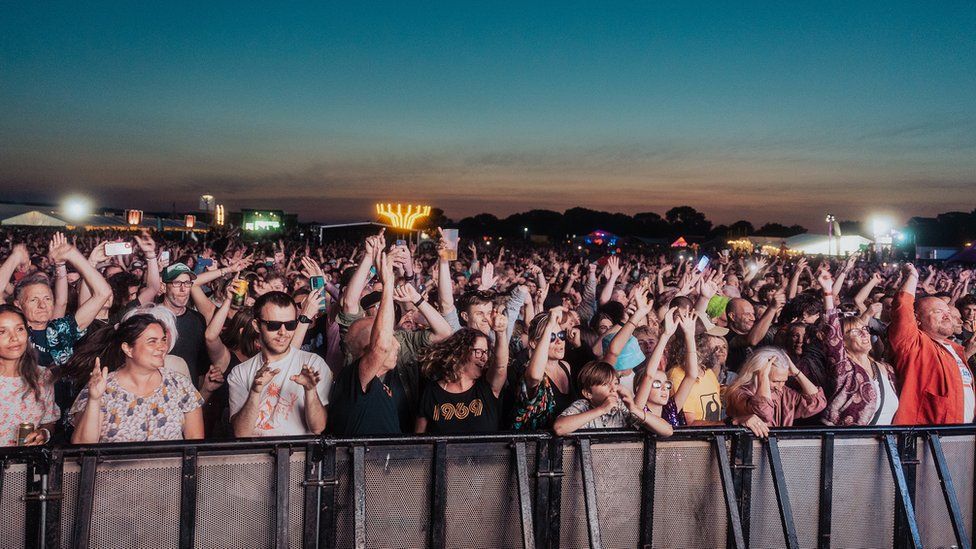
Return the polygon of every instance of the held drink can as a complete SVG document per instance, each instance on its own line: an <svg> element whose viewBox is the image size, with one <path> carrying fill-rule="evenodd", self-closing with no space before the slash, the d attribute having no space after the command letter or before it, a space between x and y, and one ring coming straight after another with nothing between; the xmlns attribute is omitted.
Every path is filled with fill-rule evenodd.
<svg viewBox="0 0 976 549"><path fill-rule="evenodd" d="M27 436L29 436L35 429L34 423L20 423L18 431L17 444L18 446L22 446L25 444Z"/></svg>
<svg viewBox="0 0 976 549"><path fill-rule="evenodd" d="M232 301L232 307L239 308L243 307L246 299L248 287L248 281L245 279L238 279L235 283Z"/></svg>

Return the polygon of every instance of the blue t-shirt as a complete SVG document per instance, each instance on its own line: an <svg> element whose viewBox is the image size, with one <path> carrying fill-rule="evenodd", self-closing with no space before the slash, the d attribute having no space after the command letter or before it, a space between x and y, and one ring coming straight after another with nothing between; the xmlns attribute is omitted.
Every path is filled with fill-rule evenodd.
<svg viewBox="0 0 976 549"><path fill-rule="evenodd" d="M31 329L31 341L33 346L37 351L39 365L46 368L64 365L73 354L74 346L84 334L86 330L79 330L75 318L70 315L49 321L45 329L41 330Z"/></svg>

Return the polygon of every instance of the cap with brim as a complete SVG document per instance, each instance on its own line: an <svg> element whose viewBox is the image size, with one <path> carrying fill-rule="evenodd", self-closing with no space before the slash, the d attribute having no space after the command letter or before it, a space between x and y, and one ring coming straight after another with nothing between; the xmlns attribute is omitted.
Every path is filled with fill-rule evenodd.
<svg viewBox="0 0 976 549"><path fill-rule="evenodd" d="M360 301L360 306L364 311L376 305L380 302L382 296L382 292L374 291L362 297Z"/></svg>
<svg viewBox="0 0 976 549"><path fill-rule="evenodd" d="M642 363L646 358L644 354L641 350L636 337L630 336L613 366L616 371L621 371L633 369ZM604 353L609 349L610 342L616 334L609 334L602 339L602 345Z"/></svg>
<svg viewBox="0 0 976 549"><path fill-rule="evenodd" d="M164 269L161 278L164 283L168 283L172 282L181 275L185 274L189 275L191 280L195 279L197 275L186 265L183 263L175 263Z"/></svg>

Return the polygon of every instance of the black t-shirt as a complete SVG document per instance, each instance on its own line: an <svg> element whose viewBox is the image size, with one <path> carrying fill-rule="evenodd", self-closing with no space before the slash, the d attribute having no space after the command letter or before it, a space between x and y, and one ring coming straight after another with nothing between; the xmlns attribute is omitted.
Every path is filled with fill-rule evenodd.
<svg viewBox="0 0 976 549"><path fill-rule="evenodd" d="M191 379L198 388L200 376L208 369L210 363L206 348L205 339L206 322L203 316L195 310L187 309L183 314L177 317L176 324L178 335L176 344L170 354L183 358L189 370Z"/></svg>
<svg viewBox="0 0 976 549"><path fill-rule="evenodd" d="M452 393L445 390L437 383L428 383L423 393L420 405L421 415L427 419L427 433L432 435L449 434L464 434L494 432L500 429L500 399L494 395L488 382L483 378L479 378L469 390L461 393Z"/></svg>
<svg viewBox="0 0 976 549"><path fill-rule="evenodd" d="M740 335L730 330L726 336L728 344L728 353L726 363L727 370L732 372L737 373L755 349L762 346L774 345L772 330L768 331L762 340L755 346L749 346L747 339L748 335Z"/></svg>
<svg viewBox="0 0 976 549"><path fill-rule="evenodd" d="M363 392L359 377L360 360L342 369L336 378L329 399L328 432L338 436L352 437L357 436L402 434L399 410L405 395L398 376L393 372L388 372L385 377L385 381L377 377L372 380Z"/></svg>

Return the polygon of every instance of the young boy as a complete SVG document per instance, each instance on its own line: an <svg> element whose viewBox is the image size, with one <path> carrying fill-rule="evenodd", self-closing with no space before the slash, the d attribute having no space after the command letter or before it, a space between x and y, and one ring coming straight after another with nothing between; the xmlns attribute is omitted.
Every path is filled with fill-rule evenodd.
<svg viewBox="0 0 976 549"><path fill-rule="evenodd" d="M582 429L617 428L628 426L643 428L663 436L670 436L673 432L672 426L659 415L646 411L635 403L633 396L626 389L621 387L617 374L612 365L601 361L593 361L588 363L581 369L578 378L582 393L585 398L576 401L565 410L556 420L553 427L556 434L560 436Z"/></svg>

